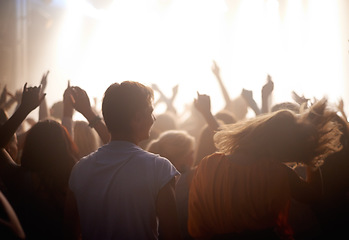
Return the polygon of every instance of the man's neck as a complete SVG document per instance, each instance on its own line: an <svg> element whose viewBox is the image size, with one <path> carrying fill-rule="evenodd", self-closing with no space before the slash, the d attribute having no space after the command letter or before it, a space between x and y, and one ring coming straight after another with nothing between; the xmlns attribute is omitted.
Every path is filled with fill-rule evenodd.
<svg viewBox="0 0 349 240"><path fill-rule="evenodd" d="M112 133L111 140L112 141L127 141L135 144L138 145L139 141L136 137L127 135L117 134L119 135L113 134Z"/></svg>

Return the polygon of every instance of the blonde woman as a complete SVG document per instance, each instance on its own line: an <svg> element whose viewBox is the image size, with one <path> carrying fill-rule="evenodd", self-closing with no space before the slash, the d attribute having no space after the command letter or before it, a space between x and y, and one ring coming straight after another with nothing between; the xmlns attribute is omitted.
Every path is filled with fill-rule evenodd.
<svg viewBox="0 0 349 240"><path fill-rule="evenodd" d="M220 152L205 157L200 163L192 182L189 195L189 216L188 223L189 233L197 239L292 239L292 230L287 221L290 201L292 197L300 202L309 203L316 201L321 191L320 186L310 184L312 178L320 177L317 167L325 157L341 148L339 141L340 134L338 128L332 121L336 113L326 110L327 100L322 100L315 105L306 113L299 115L287 110L283 110L268 114L227 126L215 135L215 143ZM308 182L303 180L290 168L284 164L288 162L300 162L308 166Z"/></svg>
<svg viewBox="0 0 349 240"><path fill-rule="evenodd" d="M79 159L97 150L100 145L98 141L98 137L94 129L91 128L86 121L74 121L74 125L73 130L74 141L76 144L79 150Z"/></svg>
<svg viewBox="0 0 349 240"><path fill-rule="evenodd" d="M158 154L163 157L167 158L176 168L181 174L180 178L177 182L175 191L176 193L176 202L181 232L183 239L192 239L188 233L187 223L188 217L188 200L189 188L193 175L194 171L193 167L194 157L194 146L195 142L194 138L185 131L181 130L169 130L164 132L156 139L151 141L148 146L147 150L153 153Z"/></svg>

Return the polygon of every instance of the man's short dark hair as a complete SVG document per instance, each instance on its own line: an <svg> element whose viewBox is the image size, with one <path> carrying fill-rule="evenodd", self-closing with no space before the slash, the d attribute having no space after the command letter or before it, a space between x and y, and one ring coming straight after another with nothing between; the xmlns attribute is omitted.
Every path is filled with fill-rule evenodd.
<svg viewBox="0 0 349 240"><path fill-rule="evenodd" d="M154 97L152 89L138 82L130 81L125 81L120 84L119 83L115 83L109 86L104 95L102 106L102 111L105 123L108 129L111 133L123 133L130 130L130 121L135 114L139 111L146 108L151 105Z"/></svg>

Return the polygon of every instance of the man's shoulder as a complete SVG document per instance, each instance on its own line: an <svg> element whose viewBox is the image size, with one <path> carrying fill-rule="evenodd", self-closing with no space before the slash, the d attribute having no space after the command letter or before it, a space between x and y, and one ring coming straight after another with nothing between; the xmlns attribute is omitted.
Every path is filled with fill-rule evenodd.
<svg viewBox="0 0 349 240"><path fill-rule="evenodd" d="M140 149L140 151L138 153L139 157L140 157L153 161L161 161L159 162L163 161L168 162L169 160L164 157L160 156L159 154L155 154L142 149Z"/></svg>

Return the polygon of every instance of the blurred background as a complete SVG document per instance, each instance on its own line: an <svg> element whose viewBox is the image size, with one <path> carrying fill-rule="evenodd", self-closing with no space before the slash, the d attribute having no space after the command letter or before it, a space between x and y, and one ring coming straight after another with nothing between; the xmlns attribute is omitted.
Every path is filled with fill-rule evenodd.
<svg viewBox="0 0 349 240"><path fill-rule="evenodd" d="M68 81L85 89L90 97L96 98L99 104L107 87L112 83L127 80L133 80L149 85L155 82L163 92L171 94L172 88L178 84L179 88L175 104L179 111L183 110L196 96L197 91L211 96L213 113L224 107L224 101L218 84L211 70L212 60L216 61L221 71L221 77L232 98L239 95L243 88L253 91L253 95L257 103L261 102L261 88L266 82L266 75L270 74L274 82L273 102L290 101L292 90L309 98L327 96L332 102L338 102L342 98L347 112L349 103L349 25L349 1L345 0L0 0L0 77L1 89L6 85L10 93L23 87L25 81L30 85L38 85L44 72L50 70L47 89L47 99L49 107L55 102L61 100ZM164 110L160 105L155 111L160 112Z"/></svg>

